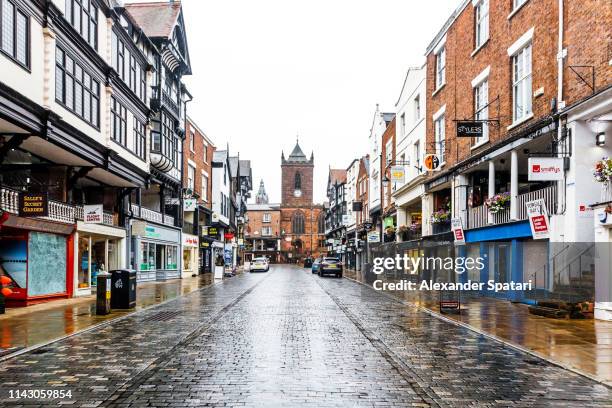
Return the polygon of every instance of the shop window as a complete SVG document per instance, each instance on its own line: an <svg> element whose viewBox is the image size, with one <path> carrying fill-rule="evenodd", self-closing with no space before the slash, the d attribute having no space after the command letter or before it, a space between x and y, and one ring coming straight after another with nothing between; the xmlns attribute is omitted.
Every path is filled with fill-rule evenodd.
<svg viewBox="0 0 612 408"><path fill-rule="evenodd" d="M67 250L66 238L63 236L52 234L36 232L29 232L28 257L28 278L27 282L28 290L28 296L35 296L66 293L67 256L66 258Z"/></svg>
<svg viewBox="0 0 612 408"><path fill-rule="evenodd" d="M172 270L177 270L178 268L178 247L176 246L166 246L166 265L165 269Z"/></svg>

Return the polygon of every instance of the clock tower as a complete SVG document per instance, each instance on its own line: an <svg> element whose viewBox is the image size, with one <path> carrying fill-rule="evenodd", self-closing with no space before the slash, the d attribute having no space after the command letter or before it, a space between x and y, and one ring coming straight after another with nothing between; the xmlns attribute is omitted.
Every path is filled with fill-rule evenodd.
<svg viewBox="0 0 612 408"><path fill-rule="evenodd" d="M282 152L281 161L281 184L282 188L281 199L281 205L291 207L311 207L313 203L313 180L314 156L312 153L309 159L305 156L297 140L295 147L287 159Z"/></svg>

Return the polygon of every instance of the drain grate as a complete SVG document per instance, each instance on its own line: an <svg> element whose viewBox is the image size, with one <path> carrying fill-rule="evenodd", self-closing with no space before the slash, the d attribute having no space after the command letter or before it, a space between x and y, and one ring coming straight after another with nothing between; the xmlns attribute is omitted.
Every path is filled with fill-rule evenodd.
<svg viewBox="0 0 612 408"><path fill-rule="evenodd" d="M151 322L168 321L180 315L182 311L166 311L162 312L159 312L148 317L144 319L143 318L143 322Z"/></svg>

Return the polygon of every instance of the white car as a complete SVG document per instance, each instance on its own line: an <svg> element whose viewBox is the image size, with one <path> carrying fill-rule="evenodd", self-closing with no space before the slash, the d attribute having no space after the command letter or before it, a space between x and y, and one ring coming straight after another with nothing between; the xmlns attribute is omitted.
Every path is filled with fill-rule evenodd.
<svg viewBox="0 0 612 408"><path fill-rule="evenodd" d="M262 271L265 272L269 271L269 266L268 259L264 257L259 257L253 259L250 264L250 272Z"/></svg>

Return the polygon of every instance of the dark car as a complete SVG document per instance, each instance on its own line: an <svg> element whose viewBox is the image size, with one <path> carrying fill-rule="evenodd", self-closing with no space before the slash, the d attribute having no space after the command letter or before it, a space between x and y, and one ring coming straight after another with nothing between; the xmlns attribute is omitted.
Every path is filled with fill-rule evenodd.
<svg viewBox="0 0 612 408"><path fill-rule="evenodd" d="M331 257L326 257L321 260L320 265L318 269L318 276L322 276L326 274L332 274L337 277L341 278L343 274L343 265L341 261L337 258Z"/></svg>
<svg viewBox="0 0 612 408"><path fill-rule="evenodd" d="M306 268L311 268L313 263L313 259L310 257L308 257L304 259L303 267Z"/></svg>
<svg viewBox="0 0 612 408"><path fill-rule="evenodd" d="M316 273L318 273L322 259L321 258L317 258L313 261L312 265L312 269L311 270L313 274Z"/></svg>

